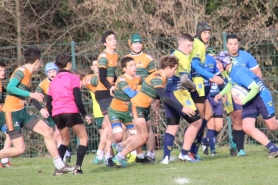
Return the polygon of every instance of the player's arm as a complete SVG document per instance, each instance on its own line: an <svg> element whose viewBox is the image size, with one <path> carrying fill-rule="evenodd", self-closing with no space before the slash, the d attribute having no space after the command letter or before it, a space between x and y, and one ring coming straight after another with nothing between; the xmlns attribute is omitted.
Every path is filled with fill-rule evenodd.
<svg viewBox="0 0 278 185"><path fill-rule="evenodd" d="M36 109L40 111L42 108L43 108L38 100L32 98L31 101L32 104L34 105ZM44 94L43 93L43 89L41 87L41 82L37 87L35 91L35 92L40 93Z"/></svg>
<svg viewBox="0 0 278 185"><path fill-rule="evenodd" d="M155 89L160 98L160 100L161 100L165 103L173 108L178 111L182 111L183 107L182 105L175 102L170 98L166 95L165 90L163 87L159 87L155 88Z"/></svg>
<svg viewBox="0 0 278 185"><path fill-rule="evenodd" d="M258 64L258 63L254 57L249 53L247 53L247 62L248 60L247 65L246 67L250 69L254 74L262 79L262 72Z"/></svg>
<svg viewBox="0 0 278 185"><path fill-rule="evenodd" d="M151 59L153 58L148 55L148 57L149 57L151 61L149 63L147 67L148 71L148 74L150 74L154 72L155 71L156 71L155 63L153 59Z"/></svg>
<svg viewBox="0 0 278 185"><path fill-rule="evenodd" d="M248 89L250 89L249 93L248 93L244 99L242 101L243 106L245 104L256 96L259 92L259 87L255 82L254 80L249 86Z"/></svg>
<svg viewBox="0 0 278 185"><path fill-rule="evenodd" d="M120 81L117 86L118 89L123 91L131 98L135 96L138 92L139 91L132 90L126 81Z"/></svg>
<svg viewBox="0 0 278 185"><path fill-rule="evenodd" d="M47 94L46 101L46 106L50 116L52 117L52 108L53 110L52 101L53 101L52 96L48 95Z"/></svg>
<svg viewBox="0 0 278 185"><path fill-rule="evenodd" d="M17 87L20 82L24 77L24 73L22 71L18 70L19 71L16 71L14 75L9 82L7 86L7 91L9 94L16 95L24 97L30 97L31 92L24 90L21 89Z"/></svg>
<svg viewBox="0 0 278 185"><path fill-rule="evenodd" d="M220 93L222 96L225 95L230 92L231 88L232 88L232 84L230 82L224 87L226 88L222 89L222 91Z"/></svg>
<svg viewBox="0 0 278 185"><path fill-rule="evenodd" d="M105 57L101 57L100 59L99 57L99 66L100 64L99 70L99 74L100 82L108 89L110 89L112 86L108 80L107 79L107 71L108 61Z"/></svg>
<svg viewBox="0 0 278 185"><path fill-rule="evenodd" d="M262 72L259 66L253 69L250 70L254 73L254 74L262 79Z"/></svg>

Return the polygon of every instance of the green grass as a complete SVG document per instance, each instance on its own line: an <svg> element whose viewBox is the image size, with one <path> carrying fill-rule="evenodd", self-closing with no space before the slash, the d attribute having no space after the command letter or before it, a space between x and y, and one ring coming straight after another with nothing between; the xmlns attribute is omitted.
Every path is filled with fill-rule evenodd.
<svg viewBox="0 0 278 185"><path fill-rule="evenodd" d="M43 158L16 158L11 160L14 167L10 168L0 169L0 184L3 185L7 184L14 185L18 184L23 185L37 185L41 184L46 185L84 185L90 184L99 185L126 185L130 184L135 185L160 185L179 184L175 181L180 178L189 179L187 184L208 185L230 185L246 185L250 184L255 185L261 185L266 184L271 185L277 184L278 178L277 174L278 164L278 159L267 159L267 151L260 146L250 146L246 149L248 156L244 157L230 157L228 148L224 147L218 149L219 153L217 156L207 156L201 155L203 161L196 163L183 163L179 161L175 161L167 165L162 165L158 162L152 165L142 165L133 163L124 169L112 168L108 169L103 165L90 164L94 156L91 154L85 156L83 167L84 175L75 175L67 174L63 176L55 177L52 176L54 169L51 159L47 157ZM159 162L163 151L159 151L157 154ZM172 151L173 155L178 155L179 151ZM72 161L76 160L74 155ZM74 165L73 161L70 165Z"/></svg>

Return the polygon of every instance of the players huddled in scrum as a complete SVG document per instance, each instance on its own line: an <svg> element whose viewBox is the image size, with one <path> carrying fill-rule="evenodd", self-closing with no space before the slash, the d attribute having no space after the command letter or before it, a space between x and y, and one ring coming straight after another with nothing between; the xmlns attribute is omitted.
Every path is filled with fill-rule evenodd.
<svg viewBox="0 0 278 185"><path fill-rule="evenodd" d="M71 73L70 56L62 54L67 60L65 64L61 58L52 63L48 63L45 68L46 79L40 83L35 93L30 93L29 84L31 74L38 68L40 61L40 51L36 48L27 48L25 55L26 64L15 71L7 87L8 94L7 100L1 113L1 125L7 124L6 128L14 146L13 148L6 147L0 151L0 157L5 158L22 154L23 138L20 130L22 126L39 133L44 136L46 144L55 164L55 175L61 175L67 173L83 174L81 167L87 147L88 137L81 117L76 116L81 113L89 124L90 119L83 107L80 90L81 85L88 88L95 100L93 104L93 109L100 135L100 141L94 163L99 164L104 163L108 166L126 167L128 155L137 150L135 161L143 163L153 163L155 159L155 139L150 124L150 108L152 103L156 109L161 99L164 103L167 121L167 127L164 137L164 154L161 164L169 164L171 152L181 116L190 124L184 131L184 139L180 154L178 159L188 162L199 162L198 151L201 140L204 147L204 153L208 155L207 146L210 146L211 155L216 155L215 144L216 136L223 126L223 109L220 101L223 97L223 106L232 119L233 127L232 133L235 146L231 152L233 156L244 156L244 133L248 134L263 145L269 150L269 158L274 158L278 156L278 148L259 130L255 128L255 120L258 114L262 115L270 130L278 130L278 125L275 118L271 95L262 81L262 73L255 59L248 53L239 49L239 38L235 35L227 35L227 52L220 52L216 57L217 61L212 57L206 54L211 28L205 23L198 23L195 38L188 34L181 34L178 38L178 48L170 56L161 58L159 62L160 69L156 71L155 63L151 56L144 53L142 37L138 34L132 34L128 42L131 52L121 60L122 75L116 77L116 69L119 55L115 52L117 43L114 31L106 31L102 36L102 42L106 49L98 57L92 60L92 68L95 74L85 75L78 70ZM58 105L61 99L57 90L61 88L51 82L56 75L58 70L55 64L59 64L61 69L60 76L68 73L75 83L70 85L73 91L71 95L72 106L70 112ZM72 128L80 139L76 166L72 167L64 164L61 160L68 148L69 138L67 126ZM25 108L22 104L24 97L31 97L35 106L53 129L44 126L45 122L27 113ZM235 83L250 90L244 99L239 99L231 95L230 90ZM58 150L53 146L53 131L55 126L52 122L54 112L54 120L62 136L62 140ZM27 115L19 124L7 118L15 118L21 112ZM42 93L46 94L48 98L48 110L39 105L43 98ZM236 78L239 71L246 76L244 80ZM148 151L146 156L142 149L143 144L147 144ZM20 107L14 107L13 101L19 101ZM204 130L207 125L206 137L202 141ZM48 89L51 83L52 89L48 96ZM15 86L19 83L24 90ZM219 71L215 68L216 62ZM57 78L56 84L60 83ZM62 123L66 119L66 124ZM74 77L76 74L79 78Z"/></svg>

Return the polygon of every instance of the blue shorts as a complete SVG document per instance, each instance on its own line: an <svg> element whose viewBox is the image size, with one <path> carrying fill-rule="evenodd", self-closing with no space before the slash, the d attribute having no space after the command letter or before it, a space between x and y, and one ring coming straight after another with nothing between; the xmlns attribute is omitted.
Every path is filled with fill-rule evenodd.
<svg viewBox="0 0 278 185"><path fill-rule="evenodd" d="M195 111L197 111L196 112L195 116L190 117L182 112L177 110L170 106L166 104L164 104L165 111L166 117L168 120L169 122L169 118L173 118L182 117L189 123L192 123L200 119L200 117L197 109L194 102L191 97L189 92L186 90L182 91L166 91L166 95L174 102L183 106L189 107Z"/></svg>
<svg viewBox="0 0 278 185"><path fill-rule="evenodd" d="M255 120L260 113L265 120L269 119L275 116L275 111L273 106L271 94L269 97L265 97L264 99L259 95L258 95L241 107L243 108L242 113L242 119L247 118L255 118Z"/></svg>
<svg viewBox="0 0 278 185"><path fill-rule="evenodd" d="M211 106L214 114L213 113L213 117L218 118L223 118L223 109L222 100L219 99L219 100L218 104L214 99L214 97L212 97L208 96L208 99Z"/></svg>

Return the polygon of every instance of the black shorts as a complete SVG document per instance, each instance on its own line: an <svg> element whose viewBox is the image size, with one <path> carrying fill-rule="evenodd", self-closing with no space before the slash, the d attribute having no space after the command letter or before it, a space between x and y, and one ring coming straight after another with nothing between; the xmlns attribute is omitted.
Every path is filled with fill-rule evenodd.
<svg viewBox="0 0 278 185"><path fill-rule="evenodd" d="M79 124L83 124L84 123L82 117L79 113L65 113L63 114L55 115L53 118L54 121L58 129L61 130L66 127L70 128L74 126L75 125Z"/></svg>
<svg viewBox="0 0 278 185"><path fill-rule="evenodd" d="M105 115L107 114L107 110L110 105L112 101L113 97L111 97L107 98L98 100L97 101L100 107L102 114Z"/></svg>

